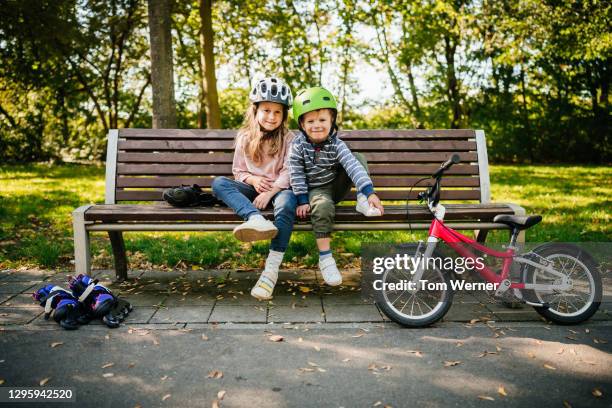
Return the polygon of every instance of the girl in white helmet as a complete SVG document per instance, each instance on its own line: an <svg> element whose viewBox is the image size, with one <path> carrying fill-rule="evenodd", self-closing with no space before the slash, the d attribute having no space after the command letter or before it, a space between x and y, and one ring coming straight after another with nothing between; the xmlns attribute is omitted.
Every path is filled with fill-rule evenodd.
<svg viewBox="0 0 612 408"><path fill-rule="evenodd" d="M289 177L288 157L293 136L287 127L288 113L293 101L291 90L283 81L275 77L268 77L257 82L249 94L251 103L245 114L244 122L237 135L232 169L234 178L216 177L212 184L213 193L246 221L232 231L236 238L246 242L271 239L270 251L263 271L258 281L251 291L251 295L260 300L270 300L278 277L278 271L291 235L295 218L297 200L290 186ZM259 212L271 204L274 209L274 223L268 220Z"/></svg>

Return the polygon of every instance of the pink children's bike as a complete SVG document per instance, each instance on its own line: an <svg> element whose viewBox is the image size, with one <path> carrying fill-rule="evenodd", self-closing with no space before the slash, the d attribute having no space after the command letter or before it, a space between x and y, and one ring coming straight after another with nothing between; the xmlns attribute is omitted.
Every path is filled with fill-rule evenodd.
<svg viewBox="0 0 612 408"><path fill-rule="evenodd" d="M497 215L492 221L508 225L512 232L509 245L502 251L490 248L444 225L445 208L440 203L440 182L446 170L461 160L456 153L431 176L436 181L426 191L419 194L419 198L425 201L433 216L429 231L427 243L411 244L402 247L402 251L417 259L432 260L445 258L437 245L441 239L458 256L472 260L473 269L495 288L495 296L505 299L510 295L533 307L543 317L559 324L577 324L590 318L599 309L602 293L602 282L595 258L576 245L564 243L547 243L527 252L521 252L516 244L519 233L540 222L542 217L538 215L525 216ZM397 268L386 269L380 276L379 288L375 292L375 299L380 308L390 319L406 327L421 327L431 325L443 317L451 306L455 286L451 282L451 275L460 271L446 269L435 262L422 262L409 273ZM486 263L478 262L475 252L483 254ZM492 267L486 265L495 260L502 266Z"/></svg>

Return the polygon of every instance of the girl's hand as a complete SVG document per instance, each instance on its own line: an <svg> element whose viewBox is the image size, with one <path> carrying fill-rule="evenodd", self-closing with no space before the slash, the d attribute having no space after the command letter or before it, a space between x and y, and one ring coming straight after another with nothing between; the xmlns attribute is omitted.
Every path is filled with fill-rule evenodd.
<svg viewBox="0 0 612 408"><path fill-rule="evenodd" d="M266 192L271 190L273 182L270 181L260 176L250 176L248 179L249 184L252 184L255 189L258 193L261 193Z"/></svg>
<svg viewBox="0 0 612 408"><path fill-rule="evenodd" d="M305 218L308 214L310 211L310 205L308 204L304 204L297 207L296 212L297 216L301 218Z"/></svg>
<svg viewBox="0 0 612 408"><path fill-rule="evenodd" d="M368 200L369 205L374 207L378 209L383 216L384 212L384 209L382 204L380 200L376 194L373 194L369 195Z"/></svg>
<svg viewBox="0 0 612 408"><path fill-rule="evenodd" d="M265 209L268 205L270 201L275 194L275 192L273 191L267 191L269 192L264 192L260 194L255 198L253 202L256 208L261 210Z"/></svg>

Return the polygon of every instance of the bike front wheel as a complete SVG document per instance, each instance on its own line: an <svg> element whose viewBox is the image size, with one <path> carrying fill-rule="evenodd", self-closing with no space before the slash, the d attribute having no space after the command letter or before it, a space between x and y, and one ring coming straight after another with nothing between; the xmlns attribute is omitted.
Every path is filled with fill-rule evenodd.
<svg viewBox="0 0 612 408"><path fill-rule="evenodd" d="M597 311L600 305L602 293L602 281L595 259L587 252L575 245L569 244L548 244L532 251L548 261L551 267L565 275L571 282L571 288L567 290L524 290L526 299L538 303L546 303L545 307L533 307L539 314L553 322L566 325L577 324L587 320ZM524 282L529 283L547 285L559 284L560 278L540 268L529 266L524 271Z"/></svg>
<svg viewBox="0 0 612 408"><path fill-rule="evenodd" d="M412 280L412 275L405 270L388 269L381 275L380 290L375 290L375 301L383 313L393 321L405 327L426 327L440 320L448 311L451 306L453 294L450 282L449 272L436 268L429 268L424 271L421 281L428 281L423 285L416 281L414 289L405 288L407 282ZM407 249L417 256L421 254L416 254L417 246Z"/></svg>

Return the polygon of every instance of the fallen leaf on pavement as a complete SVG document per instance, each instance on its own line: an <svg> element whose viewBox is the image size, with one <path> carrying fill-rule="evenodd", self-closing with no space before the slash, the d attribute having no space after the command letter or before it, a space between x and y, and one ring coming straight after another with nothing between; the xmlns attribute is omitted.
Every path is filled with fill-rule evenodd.
<svg viewBox="0 0 612 408"><path fill-rule="evenodd" d="M482 400L486 400L493 401L496 400L492 397L484 395L479 395L478 398Z"/></svg>
<svg viewBox="0 0 612 408"><path fill-rule="evenodd" d="M64 344L63 342L54 342L50 344L50 347L53 348L60 346Z"/></svg>
<svg viewBox="0 0 612 408"><path fill-rule="evenodd" d="M211 405L211 408L219 408L219 401L216 399L214 399Z"/></svg>
<svg viewBox="0 0 612 408"><path fill-rule="evenodd" d="M39 383L39 384L41 387L48 383L51 378L49 377L42 379Z"/></svg>
<svg viewBox="0 0 612 408"><path fill-rule="evenodd" d="M215 379L222 378L223 376L223 372L218 370L214 370L208 373L207 378L211 378Z"/></svg>
<svg viewBox="0 0 612 408"><path fill-rule="evenodd" d="M269 337L269 340L273 342L280 342L284 340L284 337L280 335L273 335Z"/></svg>
<svg viewBox="0 0 612 408"><path fill-rule="evenodd" d="M506 395L507 397L507 393L505 389L502 385L500 385L497 390L499 394L505 397Z"/></svg>
<svg viewBox="0 0 612 408"><path fill-rule="evenodd" d="M317 364L313 362L308 361L307 364L313 367L318 367L318 364Z"/></svg>
<svg viewBox="0 0 612 408"><path fill-rule="evenodd" d="M603 395L602 391L598 388L594 388L592 391L592 395L598 398L601 398Z"/></svg>
<svg viewBox="0 0 612 408"><path fill-rule="evenodd" d="M300 286L299 288L302 293L307 293L311 291L312 290L308 287L304 286Z"/></svg>
<svg viewBox="0 0 612 408"><path fill-rule="evenodd" d="M0 378L0 385L4 384L5 380Z"/></svg>
<svg viewBox="0 0 612 408"><path fill-rule="evenodd" d="M109 378L114 376L114 374L112 373L104 373L103 376L105 378Z"/></svg>
<svg viewBox="0 0 612 408"><path fill-rule="evenodd" d="M365 335L365 333L360 333L358 334L352 335L351 337L355 338L359 338Z"/></svg>
<svg viewBox="0 0 612 408"><path fill-rule="evenodd" d="M306 367L302 368L299 368L299 371L306 372L314 372L315 370L314 368Z"/></svg>
<svg viewBox="0 0 612 408"><path fill-rule="evenodd" d="M450 367L455 366L461 364L461 361L444 361L444 367Z"/></svg>
<svg viewBox="0 0 612 408"><path fill-rule="evenodd" d="M161 377L161 380L164 381L169 378L168 375L163 375L165 376Z"/></svg>
<svg viewBox="0 0 612 408"><path fill-rule="evenodd" d="M351 360L350 358L346 358L341 361L343 362L347 362Z"/></svg>
<svg viewBox="0 0 612 408"><path fill-rule="evenodd" d="M115 365L113 364L115 363L107 363L103 365L100 367L103 369L109 368Z"/></svg>
<svg viewBox="0 0 612 408"><path fill-rule="evenodd" d="M548 369L551 370L556 370L556 367L552 366L548 364L544 364L543 367Z"/></svg>
<svg viewBox="0 0 612 408"><path fill-rule="evenodd" d="M209 339L207 335L203 334L202 335L201 337L203 341L208 341Z"/></svg>
<svg viewBox="0 0 612 408"><path fill-rule="evenodd" d="M607 340L595 338L593 339L594 343L599 344L607 344L608 342Z"/></svg>
<svg viewBox="0 0 612 408"><path fill-rule="evenodd" d="M223 400L224 396L226 395L226 391L224 390L220 390L217 395L217 399L220 401Z"/></svg>
<svg viewBox="0 0 612 408"><path fill-rule="evenodd" d="M164 401L170 398L171 396L171 394L167 394L162 397L162 401Z"/></svg>

